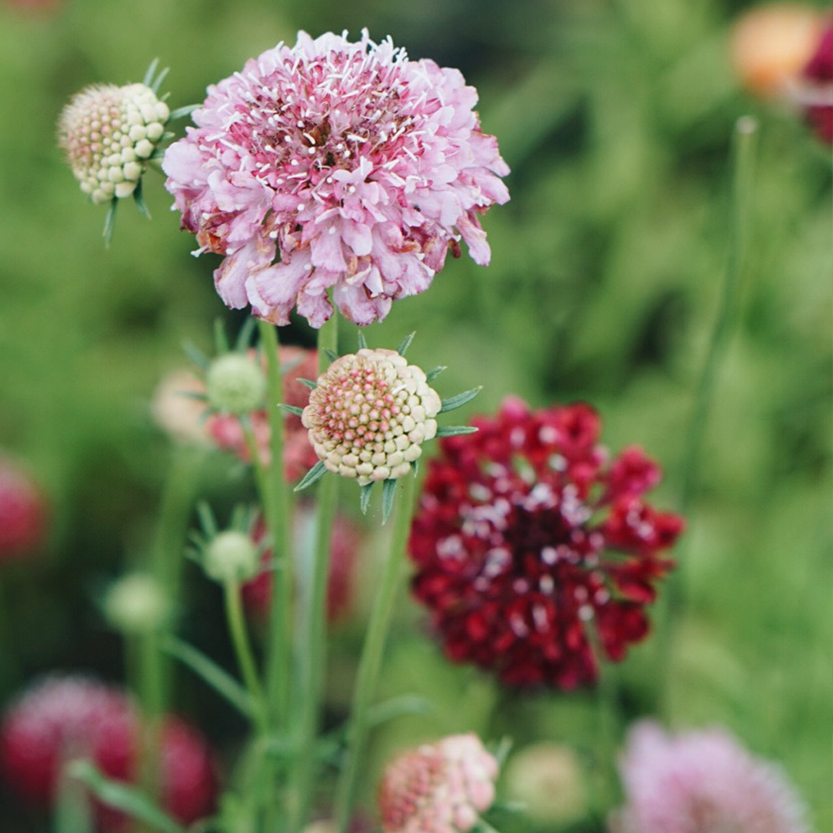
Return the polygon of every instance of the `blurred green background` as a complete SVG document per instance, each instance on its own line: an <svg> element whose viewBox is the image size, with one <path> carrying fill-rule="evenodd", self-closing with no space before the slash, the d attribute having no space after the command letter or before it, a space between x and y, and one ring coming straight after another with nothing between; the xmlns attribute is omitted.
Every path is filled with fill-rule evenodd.
<svg viewBox="0 0 833 833"><path fill-rule="evenodd" d="M210 351L213 320L223 316L233 331L242 319L224 310L212 287L212 256L192 259L193 238L180 232L160 175L150 171L144 185L152 223L123 205L109 251L100 238L105 209L87 205L55 144L56 119L68 97L87 84L139 81L153 57L172 69L165 84L173 108L203 100L205 88L282 39L294 43L296 29L389 35L412 56L460 68L479 92L484 131L495 134L509 166L512 201L484 219L493 253L490 268L476 267L467 257L449 263L425 295L396 303L388 319L368 332L370 344L392 346L416 329L412 358L425 367L448 363L443 392L485 385L472 411L491 411L510 392L538 406L584 398L600 409L610 449L637 442L663 463L667 477L654 502L666 509L678 508L693 397L719 306L729 246L729 150L734 122L745 113L759 118L749 258L727 355L719 372L677 579L687 601L668 664L657 662L657 645L649 641L612 672L626 718L654 710L661 690L667 692L666 717L677 727L725 724L756 753L779 761L811 805L817 830L831 828L831 641L831 158L791 112L753 100L740 89L727 58L728 26L747 3L712 0L492 0L219 2L215 0L57 0L49 7L24 9L7 0L0 14L0 449L24 460L49 494L54 528L42 558L0 572L0 600L16 651L1 658L0 702L41 672L79 668L113 680L122 675L120 639L106 630L94 602L98 588L147 549L170 451L148 416L151 393L164 372L185 365L184 339ZM375 767L396 746L448 731L510 732L520 747L537 738L583 745L593 736L596 704L587 695L500 696L486 678L444 664L414 609L405 607L388 660L385 693L418 691L438 703L434 714L399 720L378 739ZM184 630L222 657L229 651L212 590L190 569ZM207 725L221 747L240 730L220 701L183 674L174 705ZM235 466L215 460L200 494L223 501L249 487ZM284 339L311 345L315 334L296 322ZM339 639L346 673L357 635L348 631ZM7 831L33 830L9 803ZM345 697L346 683L332 675L333 698Z"/></svg>

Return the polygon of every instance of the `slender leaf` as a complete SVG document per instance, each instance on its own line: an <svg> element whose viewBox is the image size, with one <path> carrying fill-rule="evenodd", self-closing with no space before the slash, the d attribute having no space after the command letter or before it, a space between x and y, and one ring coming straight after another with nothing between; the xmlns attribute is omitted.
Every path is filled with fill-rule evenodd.
<svg viewBox="0 0 833 833"><path fill-rule="evenodd" d="M202 106L199 104L192 104L194 105L189 105L178 108L172 111L169 116L169 121L179 119L189 115Z"/></svg>
<svg viewBox="0 0 833 833"><path fill-rule="evenodd" d="M277 407L278 407L288 412L300 417L303 415L303 408L282 403L278 403Z"/></svg>
<svg viewBox="0 0 833 833"><path fill-rule="evenodd" d="M209 504L204 501L200 501L196 507L197 512L202 528L206 535L213 538L218 532L217 522Z"/></svg>
<svg viewBox="0 0 833 833"><path fill-rule="evenodd" d="M426 378L429 383L438 377L448 366L437 366L431 370L426 373Z"/></svg>
<svg viewBox="0 0 833 833"><path fill-rule="evenodd" d="M324 351L325 354L331 362L336 361L340 356L334 351L332 349L326 348Z"/></svg>
<svg viewBox="0 0 833 833"><path fill-rule="evenodd" d="M326 471L326 467L322 461L318 461L307 473L297 486L295 487L294 491L300 491L315 483L319 479L323 476Z"/></svg>
<svg viewBox="0 0 833 833"><path fill-rule="evenodd" d="M141 791L124 783L111 780L106 777L89 761L77 760L68 765L68 772L74 777L86 784L100 801L108 806L121 811L162 833L187 833L186 829L169 816Z"/></svg>
<svg viewBox="0 0 833 833"><path fill-rule="evenodd" d="M219 318L214 321L214 330L215 350L218 355L222 355L231 351L223 321Z"/></svg>
<svg viewBox="0 0 833 833"><path fill-rule="evenodd" d="M477 396L482 389L482 385L478 387L461 393L455 396L442 400L440 412L443 413L456 409L466 404Z"/></svg>
<svg viewBox="0 0 833 833"><path fill-rule="evenodd" d="M440 426L437 430L436 437L438 438L475 433L478 429L473 426Z"/></svg>
<svg viewBox="0 0 833 833"><path fill-rule="evenodd" d="M160 88L163 82L169 73L169 69L167 67L160 71L159 75L155 78L150 86L154 93L158 94Z"/></svg>
<svg viewBox="0 0 833 833"><path fill-rule="evenodd" d="M252 345L252 337L257 325L255 317L249 316L240 329L235 341L235 352L243 353Z"/></svg>
<svg viewBox="0 0 833 833"><path fill-rule="evenodd" d="M183 350L189 359L197 365L202 371L207 371L210 366L210 361L191 341L184 341L182 345Z"/></svg>
<svg viewBox="0 0 833 833"><path fill-rule="evenodd" d="M114 197L109 204L105 220L103 231L103 235L106 247L109 247L112 241L114 232L118 203L118 199Z"/></svg>
<svg viewBox="0 0 833 833"><path fill-rule="evenodd" d="M159 58L154 58L151 62L147 69L142 82L146 87L151 87L156 70L159 64Z"/></svg>
<svg viewBox="0 0 833 833"><path fill-rule="evenodd" d="M133 192L134 203L141 214L148 219L152 219L150 212L143 198L143 180L140 178Z"/></svg>
<svg viewBox="0 0 833 833"><path fill-rule="evenodd" d="M370 483L361 487L361 492L360 505L362 514L366 514L368 508L372 490L374 483Z"/></svg>
<svg viewBox="0 0 833 833"><path fill-rule="evenodd" d="M317 386L317 382L316 381L300 377L298 377L296 381L303 385L311 390L315 390Z"/></svg>
<svg viewBox="0 0 833 833"><path fill-rule="evenodd" d="M404 356L411 344L416 334L415 332L412 332L404 339L397 349L397 352L402 356Z"/></svg>
<svg viewBox="0 0 833 833"><path fill-rule="evenodd" d="M386 523L392 511L394 498L398 481L394 479L388 479L383 481L382 502L382 524Z"/></svg>
<svg viewBox="0 0 833 833"><path fill-rule="evenodd" d="M247 718L252 716L252 704L250 696L243 686L227 672L203 653L189 644L175 637L169 636L162 644L162 650L177 659L189 668Z"/></svg>
<svg viewBox="0 0 833 833"><path fill-rule="evenodd" d="M358 330L357 335L358 349L366 349L368 345L367 344L366 338L362 330Z"/></svg>

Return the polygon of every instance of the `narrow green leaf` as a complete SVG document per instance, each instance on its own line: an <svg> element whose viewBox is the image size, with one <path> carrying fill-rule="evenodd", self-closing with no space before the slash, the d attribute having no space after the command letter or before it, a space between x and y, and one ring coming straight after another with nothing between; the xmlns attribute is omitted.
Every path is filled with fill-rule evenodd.
<svg viewBox="0 0 833 833"><path fill-rule="evenodd" d="M436 437L438 438L475 433L478 429L473 426L440 426L437 430Z"/></svg>
<svg viewBox="0 0 833 833"><path fill-rule="evenodd" d="M332 349L326 348L324 351L330 362L336 361L340 356L334 351Z"/></svg>
<svg viewBox="0 0 833 833"><path fill-rule="evenodd" d="M311 390L315 390L317 386L317 382L309 379L298 377L296 381L297 381L306 387Z"/></svg>
<svg viewBox="0 0 833 833"><path fill-rule="evenodd" d="M372 482L361 487L361 492L360 505L362 514L366 514L368 508L372 490L374 484Z"/></svg>
<svg viewBox="0 0 833 833"><path fill-rule="evenodd" d="M159 64L159 58L154 58L148 67L144 76L142 83L147 87L151 87L153 80L154 75Z"/></svg>
<svg viewBox="0 0 833 833"><path fill-rule="evenodd" d="M398 484L396 479L387 479L383 481L382 502L382 524L386 523L392 511L395 493Z"/></svg>
<svg viewBox="0 0 833 833"><path fill-rule="evenodd" d="M124 783L107 779L90 761L78 760L71 763L68 767L69 774L86 784L100 801L110 807L117 809L162 833L187 833L186 829L182 827L139 790Z"/></svg>
<svg viewBox="0 0 833 833"><path fill-rule="evenodd" d="M218 526L214 515L208 503L204 501L200 501L196 507L197 513L204 533L211 539L218 534Z"/></svg>
<svg viewBox="0 0 833 833"><path fill-rule="evenodd" d="M140 178L133 192L133 196L134 202L137 208L142 215L149 220L152 219L149 211L143 197L143 180Z"/></svg>
<svg viewBox="0 0 833 833"><path fill-rule="evenodd" d="M188 116L196 110L200 108L201 104L192 104L194 105L189 105L178 108L172 111L169 116L169 121L179 119Z"/></svg>
<svg viewBox="0 0 833 833"><path fill-rule="evenodd" d="M426 378L429 383L438 377L448 366L437 366L431 370L426 373Z"/></svg>
<svg viewBox="0 0 833 833"><path fill-rule="evenodd" d="M257 326L256 318L249 316L241 327L235 340L235 352L243 353L251 346L253 334Z"/></svg>
<svg viewBox="0 0 833 833"><path fill-rule="evenodd" d="M207 371L210 366L210 361L191 341L184 341L182 344L182 348L188 358L196 364L202 371Z"/></svg>
<svg viewBox="0 0 833 833"><path fill-rule="evenodd" d="M357 335L358 349L366 349L368 345L366 339L364 332L362 330L358 330Z"/></svg>
<svg viewBox="0 0 833 833"><path fill-rule="evenodd" d="M282 409L297 416L301 417L303 413L303 408L296 406L289 405L282 403L278 403L277 407Z"/></svg>
<svg viewBox="0 0 833 833"><path fill-rule="evenodd" d="M163 82L167 76L169 72L169 68L165 67L153 81L149 86L150 86L154 93L158 94L160 88Z"/></svg>
<svg viewBox="0 0 833 833"><path fill-rule="evenodd" d="M441 405L440 413L444 413L460 407L466 404L477 396L482 389L482 385L478 387L461 393L447 399L443 399Z"/></svg>
<svg viewBox="0 0 833 833"><path fill-rule="evenodd" d="M416 334L415 332L412 332L404 339L397 349L397 351L400 355L404 357L414 338Z"/></svg>
<svg viewBox="0 0 833 833"><path fill-rule="evenodd" d="M197 401L203 402L207 402L209 400L205 394L194 391L176 391L176 395L180 397L191 399Z"/></svg>
<svg viewBox="0 0 833 833"><path fill-rule="evenodd" d="M402 695L377 704L368 709L367 716L368 727L376 727L400 717L411 715L428 715L434 711L434 705L427 698L416 695Z"/></svg>
<svg viewBox="0 0 833 833"><path fill-rule="evenodd" d="M162 644L162 650L177 659L190 669L241 713L248 718L252 716L252 704L250 696L243 686L227 672L203 653L189 644L175 637L169 636Z"/></svg>
<svg viewBox="0 0 833 833"><path fill-rule="evenodd" d="M327 470L323 462L319 460L307 473L297 486L295 487L294 491L300 491L317 482Z"/></svg>
<svg viewBox="0 0 833 833"><path fill-rule="evenodd" d="M214 323L214 330L215 350L218 356L230 352L230 347L224 325L221 319L217 318Z"/></svg>
<svg viewBox="0 0 833 833"><path fill-rule="evenodd" d="M118 203L118 199L114 197L109 204L105 220L103 231L103 235L106 247L109 247L112 241L115 226L116 214Z"/></svg>

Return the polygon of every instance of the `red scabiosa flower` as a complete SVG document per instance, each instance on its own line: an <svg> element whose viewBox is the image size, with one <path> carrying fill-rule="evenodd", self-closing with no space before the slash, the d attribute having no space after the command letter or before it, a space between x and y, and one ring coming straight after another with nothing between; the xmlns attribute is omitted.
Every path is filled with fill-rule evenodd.
<svg viewBox="0 0 833 833"><path fill-rule="evenodd" d="M383 830L387 833L466 833L478 823L479 814L489 809L495 798L495 784L498 774L498 763L474 733L446 737L434 744L426 744L397 758L386 770L380 785L378 802Z"/></svg>
<svg viewBox="0 0 833 833"><path fill-rule="evenodd" d="M385 317L394 299L422 292L442 267L449 248L457 255L462 237L477 264L488 264L490 253L478 216L495 203L505 203L510 196L500 177L509 173L493 137L483 133L473 108L478 96L457 70L441 68L429 60L412 61L388 39L376 45L365 30L356 44L330 32L314 40L302 31L294 48L281 43L246 64L243 70L209 88L207 100L193 115L197 127L167 149L163 166L184 227L196 235L201 251L212 251L225 257L213 278L222 300L233 309L251 306L256 316L285 325L293 306L317 328L333 314L328 289L345 317L363 326Z"/></svg>
<svg viewBox="0 0 833 833"><path fill-rule="evenodd" d="M503 682L513 686L545 685L566 688L594 682L598 674L596 645L609 660L622 660L628 645L644 638L650 628L644 607L655 599L655 583L673 564L660 554L674 543L684 524L679 516L656 511L642 496L660 481L660 469L640 449L631 446L610 462L598 441L601 420L593 409L584 403L533 411L518 399L507 399L496 417L474 419L477 433L443 439L440 457L430 462L424 489L411 531L409 549L415 568L413 594L428 607L449 658L496 671Z"/></svg>
<svg viewBox="0 0 833 833"><path fill-rule="evenodd" d="M625 806L612 816L610 828L615 833L785 833L807 833L806 813L801 801L778 766L754 757L723 729L686 732L672 737L651 721L641 721L631 729L620 765L627 801Z"/></svg>
<svg viewBox="0 0 833 833"><path fill-rule="evenodd" d="M280 346L280 362L285 371L283 375L284 403L302 409L309 400L309 389L300 382L300 378L315 379L318 375L318 359L316 351L292 346ZM317 461L317 456L310 442L307 430L303 427L300 417L291 412L286 412L284 427L284 471L288 482L297 482ZM232 414L211 414L206 423L206 429L219 448L233 452L246 462L251 461L239 417ZM261 460L267 467L271 461L269 416L266 410L255 410L248 415L252 426Z"/></svg>
<svg viewBox="0 0 833 833"><path fill-rule="evenodd" d="M10 791L32 806L50 808L55 798L58 778L63 763L74 758L89 758L107 777L128 782L133 780L137 755L139 722L134 706L122 691L82 675L51 676L36 684L10 706L0 728L0 775ZM201 734L178 718L168 715L163 723L159 774L163 805L183 825L213 812L218 789L213 755ZM98 828L105 832L123 830L125 820L123 815L104 807L97 807Z"/></svg>
<svg viewBox="0 0 833 833"><path fill-rule="evenodd" d="M43 543L47 531L47 511L45 499L39 488L25 470L7 459L0 457L0 563L27 557Z"/></svg>
<svg viewBox="0 0 833 833"><path fill-rule="evenodd" d="M805 117L819 139L828 144L833 144L833 22L829 22L819 38L815 53L804 69L802 77L806 91L805 98Z"/></svg>

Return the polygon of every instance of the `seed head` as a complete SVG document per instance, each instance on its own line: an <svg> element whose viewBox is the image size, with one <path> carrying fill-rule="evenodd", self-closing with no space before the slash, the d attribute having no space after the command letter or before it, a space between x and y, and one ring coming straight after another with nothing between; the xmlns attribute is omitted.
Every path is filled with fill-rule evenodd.
<svg viewBox="0 0 833 833"><path fill-rule="evenodd" d="M402 477L408 473L412 463L421 456L421 443L437 435L436 417L442 405L439 395L428 385L424 372L393 350L362 348L359 352L338 358L319 379L302 416L303 425L307 428L315 452L329 470L358 481L360 485Z"/></svg>
<svg viewBox="0 0 833 833"><path fill-rule="evenodd" d="M237 353L227 353L213 361L206 376L206 393L211 406L222 413L241 415L249 413L262 407L263 401L267 386L266 379L258 363L244 355Z"/></svg>
<svg viewBox="0 0 833 833"><path fill-rule="evenodd" d="M66 153L72 170L82 189L97 204L108 202L114 198L124 198L133 194L150 158L163 136L170 114L168 106L145 84L136 83L120 87L113 85L97 85L86 88L76 95L64 109L59 120L59 144Z"/></svg>
<svg viewBox="0 0 833 833"><path fill-rule="evenodd" d="M260 553L258 547L247 533L236 530L228 530L219 533L205 546L202 563L205 571L209 577L221 583L246 581L254 577L260 570Z"/></svg>
<svg viewBox="0 0 833 833"><path fill-rule="evenodd" d="M115 629L127 635L151 633L160 629L165 623L171 612L170 601L157 581L148 575L136 573L119 578L109 589L104 600L104 615L110 625Z"/></svg>

